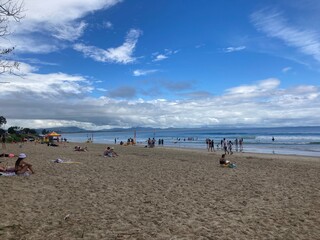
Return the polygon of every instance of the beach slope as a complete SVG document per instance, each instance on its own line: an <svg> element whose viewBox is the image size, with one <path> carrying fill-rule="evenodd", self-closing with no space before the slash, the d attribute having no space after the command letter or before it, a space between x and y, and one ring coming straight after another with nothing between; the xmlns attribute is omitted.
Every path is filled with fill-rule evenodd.
<svg viewBox="0 0 320 240"><path fill-rule="evenodd" d="M8 177L0 176L1 198L0 239L159 239L320 239L320 159L309 157L237 153L226 158L236 163L236 168L226 168L219 165L220 152L209 153L205 150L192 150L157 148L150 149L138 146L115 146L115 150L120 156L115 158L104 158L102 155L105 145L99 144L87 144L88 152L77 152L73 150L76 144L69 143L65 146L51 147L39 144L26 143L20 149L19 145L7 145L7 151L17 154L24 151L28 156L27 161L33 165L36 174L27 177L21 176ZM2 164L14 165L16 159L1 158ZM57 158L70 161L67 163L52 163Z"/></svg>

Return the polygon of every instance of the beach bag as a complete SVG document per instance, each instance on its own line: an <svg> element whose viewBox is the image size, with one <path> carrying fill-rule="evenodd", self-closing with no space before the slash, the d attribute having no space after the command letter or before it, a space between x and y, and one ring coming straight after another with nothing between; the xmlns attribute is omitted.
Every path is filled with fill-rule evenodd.
<svg viewBox="0 0 320 240"><path fill-rule="evenodd" d="M230 163L229 166L229 168L236 168L236 164L232 163Z"/></svg>

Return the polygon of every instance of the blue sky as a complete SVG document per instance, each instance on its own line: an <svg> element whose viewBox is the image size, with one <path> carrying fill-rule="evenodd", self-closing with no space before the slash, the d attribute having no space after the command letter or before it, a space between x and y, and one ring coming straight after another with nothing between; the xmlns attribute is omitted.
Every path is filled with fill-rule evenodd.
<svg viewBox="0 0 320 240"><path fill-rule="evenodd" d="M9 59L21 62L17 75L0 74L0 114L8 120L6 127L15 126L39 128L75 126L91 130L107 129L118 127L124 128L140 126L145 127L255 127L300 126L320 125L320 93L319 89L320 73L320 1L254 0L163 0L159 1L145 0L46 0L24 0L24 17L19 23L11 21L9 25L11 34L0 40L1 47L15 46L15 52Z"/></svg>

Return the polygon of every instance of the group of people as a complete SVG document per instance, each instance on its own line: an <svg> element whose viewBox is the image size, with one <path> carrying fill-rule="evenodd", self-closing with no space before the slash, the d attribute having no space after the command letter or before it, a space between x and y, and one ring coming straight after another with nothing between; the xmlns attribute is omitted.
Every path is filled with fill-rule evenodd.
<svg viewBox="0 0 320 240"><path fill-rule="evenodd" d="M152 148L154 147L156 142L155 138L150 139L152 138L148 138L147 143L147 147Z"/></svg>
<svg viewBox="0 0 320 240"><path fill-rule="evenodd" d="M19 153L18 158L15 163L15 166L11 167L1 167L0 165L0 172L12 172L18 175L21 175L28 172L29 173L33 174L35 172L34 171L31 164L25 161L26 156L27 157L25 153ZM226 158L226 154L232 154L232 148L224 138L221 143L225 152L221 157L219 160L220 165L222 166L235 167L235 164L230 162ZM118 157L119 155L114 151L114 147L109 147L109 146L104 150L103 155L105 157ZM208 145L208 151L214 151L214 141L209 139L207 143ZM74 150L77 151L87 151L87 147L85 147L75 146ZM14 154L1 154L0 156L3 157L14 157ZM148 145L150 144L151 145L155 143L150 139L149 138L150 141Z"/></svg>
<svg viewBox="0 0 320 240"><path fill-rule="evenodd" d="M213 139L206 139L206 142L208 151L212 151L210 152L215 151L214 147L214 143L215 144Z"/></svg>
<svg viewBox="0 0 320 240"><path fill-rule="evenodd" d="M243 151L243 138L238 139L237 137L234 142L230 140L226 140L226 138L224 138L220 141L220 146L219 143L217 144L216 145L216 146L218 150L221 145L221 149L226 153L224 154L233 154L233 145L235 145L237 152L240 148L240 151ZM213 139L211 139L207 138L206 141L207 149L212 152L215 151L215 143Z"/></svg>
<svg viewBox="0 0 320 240"><path fill-rule="evenodd" d="M229 140L228 142L225 138L222 140L221 141L221 146L223 146L223 151L224 149L225 154L233 154L232 148L233 144L232 141Z"/></svg>

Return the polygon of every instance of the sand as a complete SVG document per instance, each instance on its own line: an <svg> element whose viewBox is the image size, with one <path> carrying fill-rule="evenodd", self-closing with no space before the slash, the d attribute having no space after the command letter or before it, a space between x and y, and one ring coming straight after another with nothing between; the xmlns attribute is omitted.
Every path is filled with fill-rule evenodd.
<svg viewBox="0 0 320 240"><path fill-rule="evenodd" d="M0 176L0 184L1 196L0 239L68 239L214 239L320 239L320 162L318 158L294 156L237 153L227 157L238 165L235 169L220 167L218 162L221 152L207 152L206 149L200 150L167 149L158 147L150 149L139 146L115 146L115 150L120 156L116 158L105 158L101 156L106 145L101 144L80 144L89 148L88 152L73 152L74 143L69 143L65 146L54 147L26 142L21 148L17 144L7 145L7 152L19 153L24 151L28 156L27 161L33 165L36 174L26 177L19 176L9 177ZM16 158L0 158L1 164L14 165ZM78 163L52 163L57 158L73 161Z"/></svg>

